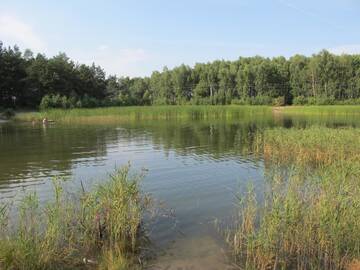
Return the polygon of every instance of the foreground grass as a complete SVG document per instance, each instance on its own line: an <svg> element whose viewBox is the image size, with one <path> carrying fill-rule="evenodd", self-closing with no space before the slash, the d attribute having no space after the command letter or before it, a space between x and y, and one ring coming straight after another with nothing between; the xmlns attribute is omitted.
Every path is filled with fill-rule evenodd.
<svg viewBox="0 0 360 270"><path fill-rule="evenodd" d="M63 122L87 122L92 123L110 122L122 120L146 120L169 119L183 118L188 119L212 119L223 118L240 117L244 115L263 114L271 112L271 107L263 106L190 106L143 106L121 107L115 107L88 109L77 109L67 110L55 109L41 112L23 113L16 114L15 120L24 121L36 121L41 120L46 117L51 120Z"/></svg>
<svg viewBox="0 0 360 270"><path fill-rule="evenodd" d="M245 269L359 269L360 249L360 176L359 149L357 144L360 135L359 130L350 129L340 130L313 127L307 130L291 129L278 129L266 131L262 138L265 145L263 149L267 163L268 172L267 177L269 186L264 195L264 201L258 201L252 189L239 201L239 216L234 224L234 228L227 234L227 239L239 264ZM284 164L291 167L284 168ZM310 163L312 168L308 170Z"/></svg>
<svg viewBox="0 0 360 270"><path fill-rule="evenodd" d="M110 269L126 269L133 268L138 263L136 259L141 237L140 228L142 218L146 205L146 198L140 193L139 182L140 176L129 176L129 167L124 167L109 176L108 181L98 186L92 191L88 192L84 191L76 197L71 197L66 194L60 181L53 180L55 199L41 208L36 194L30 194L22 200L17 210L18 216L11 218L5 205L0 210L0 269Z"/></svg>

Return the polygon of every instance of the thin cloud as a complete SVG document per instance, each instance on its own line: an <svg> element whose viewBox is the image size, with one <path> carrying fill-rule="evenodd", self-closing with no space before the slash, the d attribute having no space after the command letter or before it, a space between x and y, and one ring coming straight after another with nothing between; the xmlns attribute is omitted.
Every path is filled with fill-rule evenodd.
<svg viewBox="0 0 360 270"><path fill-rule="evenodd" d="M340 55L343 54L360 54L360 44L350 44L348 45L343 45L331 48L328 50L332 53Z"/></svg>
<svg viewBox="0 0 360 270"><path fill-rule="evenodd" d="M4 42L8 45L12 45L16 44L20 46L32 49L38 51L43 51L45 48L45 44L41 38L35 33L31 26L22 21L18 18L14 16L10 15L2 14L0 17L0 40Z"/></svg>
<svg viewBox="0 0 360 270"><path fill-rule="evenodd" d="M77 59L80 63L84 63L89 64L94 63L101 66L105 70L107 74L112 74L120 76L129 76L131 77L148 75L147 67L149 66L149 62L153 60L153 55L141 48L127 48L115 49L109 46L105 45L99 45L96 50L90 51L82 51L80 56L78 52L74 52L73 59Z"/></svg>

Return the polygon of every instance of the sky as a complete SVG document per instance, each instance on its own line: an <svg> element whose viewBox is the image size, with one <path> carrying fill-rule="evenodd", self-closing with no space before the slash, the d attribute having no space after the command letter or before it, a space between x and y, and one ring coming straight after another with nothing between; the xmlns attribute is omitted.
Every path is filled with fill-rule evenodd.
<svg viewBox="0 0 360 270"><path fill-rule="evenodd" d="M87 0L25 0L0 0L0 40L7 46L18 45L22 50L29 48L35 53L41 52L50 57L64 51L75 62L90 64L94 62L103 67L108 75L129 76L149 76L155 70L162 70L164 66L171 68L184 63L191 66L198 62L206 62L220 59L235 60L242 56L260 55L265 57L282 56L289 57L295 54L311 55L325 49L337 54L348 53L352 54L360 53L360 0L202 0L105 0L101 1Z"/></svg>

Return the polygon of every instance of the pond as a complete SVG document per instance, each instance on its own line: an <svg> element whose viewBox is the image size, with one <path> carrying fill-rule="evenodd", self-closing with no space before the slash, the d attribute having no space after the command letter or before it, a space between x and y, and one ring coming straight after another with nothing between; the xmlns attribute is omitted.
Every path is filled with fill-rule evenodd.
<svg viewBox="0 0 360 270"><path fill-rule="evenodd" d="M255 132L279 126L288 127L296 126L323 125L332 127L359 126L360 122L357 117L329 117L323 116L295 117L275 115L271 114L243 118L208 120L194 120L177 119L150 121L130 121L118 123L98 124L63 124L57 123L45 126L41 124L21 123L0 123L0 201L17 201L27 192L36 190L42 202L48 200L53 196L50 178L60 176L71 179L67 186L70 191L81 188L81 182L85 188L89 189L117 167L131 162L133 171L146 170L146 175L142 182L143 190L162 203L171 215L159 216L148 228L150 238L156 254L152 269L232 269L231 264L227 262L225 245L214 224L218 221L226 222L234 214L236 194L245 190L250 183L254 186L256 192L261 193L264 187L264 174L262 157L256 156L249 151Z"/></svg>

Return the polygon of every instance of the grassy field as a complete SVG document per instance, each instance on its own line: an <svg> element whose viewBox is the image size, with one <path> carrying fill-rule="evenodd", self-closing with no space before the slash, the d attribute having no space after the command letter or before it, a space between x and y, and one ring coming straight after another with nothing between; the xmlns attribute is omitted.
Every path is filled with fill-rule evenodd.
<svg viewBox="0 0 360 270"><path fill-rule="evenodd" d="M263 106L150 106L134 106L130 107L114 107L90 109L77 109L67 110L55 109L47 111L27 113L20 113L16 115L15 120L26 121L39 121L46 117L51 120L62 122L82 121L93 122L109 122L132 119L148 120L183 118L190 119L209 119L224 118L239 117L243 115L262 114L271 112L271 107Z"/></svg>
<svg viewBox="0 0 360 270"><path fill-rule="evenodd" d="M110 269L134 269L138 263L137 257L141 240L141 224L144 211L147 205L147 198L140 192L139 183L141 176L130 175L128 165L110 175L108 180L91 191L83 191L75 196L64 192L63 183L58 179L53 179L54 195L54 200L43 206L39 206L39 200L36 194L29 194L21 201L15 212L17 216L11 217L9 206L1 206L0 211L0 269Z"/></svg>
<svg viewBox="0 0 360 270"><path fill-rule="evenodd" d="M260 137L259 144L264 143L264 147L258 149L264 153L267 171L268 188L265 192L263 201L259 201L251 188L239 201L239 214L230 231L227 235L227 240L239 265L244 269L359 269L360 263L360 171L359 152L360 129L336 129L312 127L308 129L276 129L267 131Z"/></svg>

